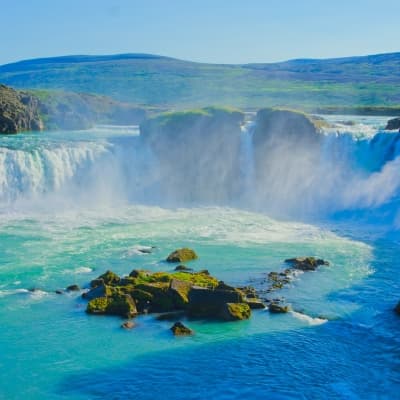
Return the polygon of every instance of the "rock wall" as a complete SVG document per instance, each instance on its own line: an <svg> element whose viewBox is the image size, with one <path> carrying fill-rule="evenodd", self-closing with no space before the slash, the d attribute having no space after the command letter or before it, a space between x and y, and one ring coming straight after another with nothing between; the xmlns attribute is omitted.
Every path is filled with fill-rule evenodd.
<svg viewBox="0 0 400 400"><path fill-rule="evenodd" d="M39 100L35 97L28 93L17 91L4 85L0 85L0 134L8 133L12 134L23 131L31 131L42 130L44 126L39 109Z"/></svg>
<svg viewBox="0 0 400 400"><path fill-rule="evenodd" d="M140 124L146 117L147 113L145 109L133 104L118 102L103 96L55 91L18 91L0 84L0 133L16 133L24 131L57 130L78 130L90 128L97 124L133 125Z"/></svg>
<svg viewBox="0 0 400 400"><path fill-rule="evenodd" d="M161 185L161 190L164 200L183 202L200 202L225 203L233 197L237 188L235 184L235 179L238 175L241 127L244 119L244 114L235 110L210 107L192 111L168 113L148 120L141 124L141 137L154 153L160 175L157 180L165 183Z"/></svg>

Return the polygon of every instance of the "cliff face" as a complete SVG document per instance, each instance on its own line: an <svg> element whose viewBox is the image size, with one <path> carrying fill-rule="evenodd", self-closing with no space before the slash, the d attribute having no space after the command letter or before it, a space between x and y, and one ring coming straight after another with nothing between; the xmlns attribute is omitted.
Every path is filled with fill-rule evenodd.
<svg viewBox="0 0 400 400"><path fill-rule="evenodd" d="M238 176L241 127L244 117L243 113L234 110L209 107L185 112L177 112L164 114L146 121L141 126L141 137L155 155L158 163L161 176L156 178L165 183L161 189L165 200L189 202L194 201L206 202L211 201L223 203L235 196L236 185L234 177Z"/></svg>
<svg viewBox="0 0 400 400"><path fill-rule="evenodd" d="M320 162L321 153L320 149L322 136L319 132L318 125L322 124L322 121L313 121L309 116L295 111L268 109L262 109L257 114L253 139L254 147L255 179L258 184L255 189L257 198L262 199L278 211L283 203L288 210L296 209L300 199L308 204L307 199L312 203L313 190L309 190L314 184L315 168Z"/></svg>
<svg viewBox="0 0 400 400"><path fill-rule="evenodd" d="M13 134L21 131L38 130L42 130L44 126L39 109L39 100L34 96L28 93L17 91L4 85L0 85L0 134L9 133Z"/></svg>
<svg viewBox="0 0 400 400"><path fill-rule="evenodd" d="M117 102L107 97L82 93L60 92L38 91L33 93L40 99L40 112L44 117L46 129L78 130L90 128L96 124L134 125L142 122L146 116L146 110L140 108L133 104Z"/></svg>
<svg viewBox="0 0 400 400"><path fill-rule="evenodd" d="M0 84L0 133L16 133L24 131L57 130L78 130L91 128L95 124L133 125L141 123L146 118L146 110L132 104L118 102L103 96L63 92L39 91L18 91Z"/></svg>

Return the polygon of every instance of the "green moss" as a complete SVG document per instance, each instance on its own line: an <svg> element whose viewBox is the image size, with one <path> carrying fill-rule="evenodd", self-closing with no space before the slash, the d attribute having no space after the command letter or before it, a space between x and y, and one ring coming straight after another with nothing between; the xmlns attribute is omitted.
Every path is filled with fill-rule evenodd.
<svg viewBox="0 0 400 400"><path fill-rule="evenodd" d="M169 291L171 292L175 306L179 309L186 308L187 305L189 300L188 299L189 293L192 287L192 286L191 282L174 279L170 282L170 286Z"/></svg>
<svg viewBox="0 0 400 400"><path fill-rule="evenodd" d="M182 272L178 271L180 272L175 272L171 274L174 279L177 279L183 281L189 282L196 286L211 288L214 288L218 286L219 281L215 278L210 275L203 273L194 273Z"/></svg>
<svg viewBox="0 0 400 400"><path fill-rule="evenodd" d="M138 313L137 312L135 304L131 296L124 294L114 294L110 297L102 297L96 298L92 300L88 303L86 311L91 314L102 314L117 315L127 317L131 317Z"/></svg>
<svg viewBox="0 0 400 400"><path fill-rule="evenodd" d="M173 298L169 291L169 282L155 282L153 283L146 283L138 284L136 288L148 293L149 293L153 296L150 307L152 312L162 312L171 311L175 309Z"/></svg>
<svg viewBox="0 0 400 400"><path fill-rule="evenodd" d="M87 307L86 312L92 314L105 314L109 301L110 300L106 297L101 297L91 300L87 305Z"/></svg>
<svg viewBox="0 0 400 400"><path fill-rule="evenodd" d="M114 295L108 299L108 304L106 308L106 314L123 316L124 317L131 317L137 314L136 306L131 296L126 294L127 295Z"/></svg>
<svg viewBox="0 0 400 400"><path fill-rule="evenodd" d="M119 282L120 281L120 277L116 274L113 272L109 270L107 270L104 274L100 275L97 279L102 279L106 285L111 284L115 284Z"/></svg>
<svg viewBox="0 0 400 400"><path fill-rule="evenodd" d="M251 310L248 304L244 303L227 303L223 314L223 318L227 320L241 320L250 318L251 314Z"/></svg>

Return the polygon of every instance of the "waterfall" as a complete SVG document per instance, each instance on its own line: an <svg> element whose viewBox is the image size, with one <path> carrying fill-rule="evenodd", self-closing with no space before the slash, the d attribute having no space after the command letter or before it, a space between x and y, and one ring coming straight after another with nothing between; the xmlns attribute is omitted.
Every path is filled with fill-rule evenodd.
<svg viewBox="0 0 400 400"><path fill-rule="evenodd" d="M240 145L234 159L237 163L227 163L221 152L199 153L198 159L187 163L192 179L187 187L183 184L178 189L170 183L183 172L179 164L169 163L168 170L152 151L150 146L144 142L136 135L121 135L99 136L88 134L80 139L73 136L55 139L51 136L3 138L0 142L0 208L24 205L48 207L61 202L61 206L80 205L92 207L98 204L136 203L158 205L226 205L235 204L245 208L263 210L277 215L301 217L309 215L328 216L336 212L381 209L395 213L400 196L400 133L391 133L383 131L361 135L352 126L353 132L323 131L317 146L309 147L303 143L289 143L277 135L272 145L259 155L254 147L253 135L255 128L254 122L249 121L241 128ZM213 174L209 171L222 171L223 175ZM210 182L219 184L216 192L215 186L210 186ZM189 192L194 186L198 192ZM262 157L262 166L257 157ZM204 189L208 195L202 197Z"/></svg>
<svg viewBox="0 0 400 400"><path fill-rule="evenodd" d="M255 188L255 166L253 142L253 134L255 125L254 121L248 121L241 127L240 148L240 161L239 159L240 166L240 170L241 178L240 176L241 188L241 201L247 206L251 203Z"/></svg>

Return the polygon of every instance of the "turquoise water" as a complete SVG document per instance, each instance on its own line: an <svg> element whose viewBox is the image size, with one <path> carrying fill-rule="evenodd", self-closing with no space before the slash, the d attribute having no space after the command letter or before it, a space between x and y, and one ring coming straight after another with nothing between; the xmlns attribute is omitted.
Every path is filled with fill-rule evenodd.
<svg viewBox="0 0 400 400"><path fill-rule="evenodd" d="M398 246L396 230L368 224L347 216L337 220L330 216L311 223L273 219L266 214L232 206L164 207L157 197L159 193L152 182L141 183L143 162L149 162L150 155L137 152L137 131L100 131L63 135L50 133L0 138L0 302L0 399L126 399L200 399L204 398L237 399L247 396L258 399L399 399L400 387L400 357L399 320L391 310L400 297ZM169 331L170 322L158 322L151 315L136 317L137 327L130 331L122 331L120 318L88 316L84 311L86 304L77 293L58 295L53 292L73 283L83 286L106 269L125 275L135 268L173 270L163 261L169 252L182 245L194 248L201 257L190 265L197 269L205 268L226 282L237 285L252 284L263 290L267 272L283 269L285 258L301 255L313 255L329 260L332 266L297 276L290 286L280 291L296 312L285 315L271 315L264 310L254 312L251 320L232 323L186 321L197 334L188 338L174 338ZM139 251L142 246L156 246L153 254L143 254ZM132 151L136 159L130 162Z"/></svg>

